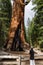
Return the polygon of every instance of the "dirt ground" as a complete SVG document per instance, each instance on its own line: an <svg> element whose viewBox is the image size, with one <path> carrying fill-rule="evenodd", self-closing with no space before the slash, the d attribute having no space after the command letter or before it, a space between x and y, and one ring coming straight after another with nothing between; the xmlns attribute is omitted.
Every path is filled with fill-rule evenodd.
<svg viewBox="0 0 43 65"><path fill-rule="evenodd" d="M35 61L35 65L43 65L43 55L38 56L40 55L36 56L38 57ZM18 52L16 52L11 54L15 55L19 55L19 54L22 55L23 53L23 57L25 55L28 55L22 52L16 53ZM8 54L9 54L9 53L1 51L0 50L0 55L6 54L4 55ZM25 61L25 65L30 65L29 60L27 61ZM11 65L13 64L7 64L7 65ZM21 65L22 65L23 62L21 62ZM0 64L1 65L3 65L3 63ZM13 65L16 65L14 63ZM40 53L40 52L39 51L39 53ZM21 53L22 54L20 54L20 53ZM40 58L39 59L39 57L40 57ZM5 65L6 65L6 64L5 64Z"/></svg>

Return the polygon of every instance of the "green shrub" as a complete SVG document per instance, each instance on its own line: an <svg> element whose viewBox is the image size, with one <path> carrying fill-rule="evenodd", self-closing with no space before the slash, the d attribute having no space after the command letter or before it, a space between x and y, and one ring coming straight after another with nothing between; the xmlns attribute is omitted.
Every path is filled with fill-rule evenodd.
<svg viewBox="0 0 43 65"><path fill-rule="evenodd" d="M43 41L40 45L40 48L43 48Z"/></svg>

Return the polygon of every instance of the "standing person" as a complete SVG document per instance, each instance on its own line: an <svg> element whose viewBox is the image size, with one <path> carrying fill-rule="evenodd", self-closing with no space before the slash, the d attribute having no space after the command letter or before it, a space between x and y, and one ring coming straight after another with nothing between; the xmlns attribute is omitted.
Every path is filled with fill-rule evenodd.
<svg viewBox="0 0 43 65"><path fill-rule="evenodd" d="M35 65L34 55L34 51L32 47L30 50L30 65Z"/></svg>

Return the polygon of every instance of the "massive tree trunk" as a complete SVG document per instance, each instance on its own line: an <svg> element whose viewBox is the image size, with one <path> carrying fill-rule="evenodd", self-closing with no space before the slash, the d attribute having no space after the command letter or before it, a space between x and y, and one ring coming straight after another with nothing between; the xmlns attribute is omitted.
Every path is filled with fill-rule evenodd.
<svg viewBox="0 0 43 65"><path fill-rule="evenodd" d="M6 42L5 46L7 49L11 49L12 48L12 44L13 46L15 41L14 40L14 39L16 36L15 37L18 27L19 26L21 25L21 33L20 35L21 43L25 44L24 31L24 0L13 0L13 2L12 15L11 22L9 32L7 43ZM21 24L20 23L21 21ZM17 34L18 36L18 33ZM14 45L14 47L15 47L15 46ZM20 24L20 25L19 25L19 24Z"/></svg>

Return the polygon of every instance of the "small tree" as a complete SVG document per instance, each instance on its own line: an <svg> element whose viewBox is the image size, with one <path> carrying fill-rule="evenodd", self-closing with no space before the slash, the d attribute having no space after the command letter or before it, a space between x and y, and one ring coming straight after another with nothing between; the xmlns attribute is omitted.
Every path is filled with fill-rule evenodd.
<svg viewBox="0 0 43 65"><path fill-rule="evenodd" d="M35 22L31 21L28 27L28 39L31 46L33 46L32 40L32 36L34 28L34 23Z"/></svg>

